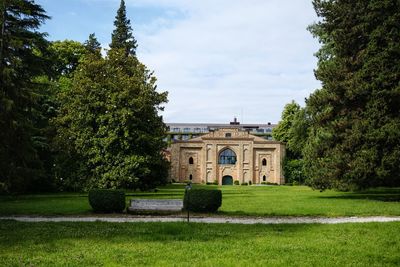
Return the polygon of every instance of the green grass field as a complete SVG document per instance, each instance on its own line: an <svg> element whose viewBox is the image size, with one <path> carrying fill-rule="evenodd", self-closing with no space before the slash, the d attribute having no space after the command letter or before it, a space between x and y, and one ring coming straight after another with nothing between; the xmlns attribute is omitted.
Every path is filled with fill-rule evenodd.
<svg viewBox="0 0 400 267"><path fill-rule="evenodd" d="M338 192L330 190L323 192L316 191L304 186L225 186L220 188L223 192L223 203L218 214L234 216L309 216L358 216L381 215L400 215L400 188L374 189L362 192ZM91 214L91 209L88 203L87 194L59 193L57 194L6 196L0 196L0 215L23 214L52 215L83 215ZM162 188L156 193L127 192L127 201L132 198L183 198L184 185L169 185ZM196 187L214 188L217 186L205 186L197 185Z"/></svg>
<svg viewBox="0 0 400 267"><path fill-rule="evenodd" d="M89 223L24 223L12 221L0 221L0 266L136 266L140 265L159 266L350 266L400 266L400 260L400 223L379 223L324 225L319 224L307 225L250 225L179 223L105 223L101 222Z"/></svg>

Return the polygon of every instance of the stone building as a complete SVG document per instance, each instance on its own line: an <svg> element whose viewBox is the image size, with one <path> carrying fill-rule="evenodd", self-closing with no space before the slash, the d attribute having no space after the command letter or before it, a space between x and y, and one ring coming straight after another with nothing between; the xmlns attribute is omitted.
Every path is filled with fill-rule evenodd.
<svg viewBox="0 0 400 267"><path fill-rule="evenodd" d="M250 134L248 131L238 126L231 126L212 130L208 133L192 139L176 141L170 145L169 154L171 163L170 178L181 182L186 180L190 180L194 183L218 182L219 185L233 184L236 179L241 183L245 182L255 184L259 184L263 182L267 182L279 184L283 184L284 180L282 168L282 161L285 154L285 147L284 143L269 140Z"/></svg>
<svg viewBox="0 0 400 267"><path fill-rule="evenodd" d="M240 124L235 117L232 122L224 124L225 123L166 123L168 130L166 141L170 144L175 141L182 140L188 140L200 136L213 130L226 127L230 127L235 125L249 132L249 133L268 140L272 140L272 130L276 125L269 122L265 124L259 124L261 123L253 124Z"/></svg>

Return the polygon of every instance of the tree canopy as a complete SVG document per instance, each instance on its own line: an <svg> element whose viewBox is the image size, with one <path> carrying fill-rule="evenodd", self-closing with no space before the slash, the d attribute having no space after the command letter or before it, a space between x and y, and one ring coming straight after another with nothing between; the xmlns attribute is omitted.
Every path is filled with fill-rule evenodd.
<svg viewBox="0 0 400 267"><path fill-rule="evenodd" d="M9 191L20 192L25 191L35 185L43 176L42 164L37 153L37 145L40 145L40 140L33 137L37 134L36 127L33 122L37 116L37 96L35 92L38 86L34 79L37 75L42 75L48 71L46 57L48 43L44 34L37 31L43 21L49 18L41 6L27 0L18 1L1 1L0 6L0 127L0 191Z"/></svg>
<svg viewBox="0 0 400 267"><path fill-rule="evenodd" d="M166 144L163 140L166 128L159 113L167 99L167 93L156 91L156 78L135 56L136 44L129 21L126 16L125 4L122 0L116 19L111 48L105 58L101 53L101 47L94 34L90 34L88 39L84 44L71 40L48 42L45 34L38 31L42 22L49 18L41 7L30 0L0 1L0 130L0 193L39 191L56 189L80 191L92 187L115 188L151 188L166 181L168 165L162 154Z"/></svg>
<svg viewBox="0 0 400 267"><path fill-rule="evenodd" d="M292 154L295 151L292 151L289 147L289 142L292 138L292 131L291 131L295 118L297 114L300 110L300 105L293 101L290 103L285 105L284 109L282 113L281 120L277 126L273 129L272 133L272 137L276 140L286 143L288 147L288 153ZM293 157L290 154L289 157Z"/></svg>
<svg viewBox="0 0 400 267"><path fill-rule="evenodd" d="M307 99L306 108L310 120L309 137L304 152L307 174L311 186L321 189L329 188L354 189L376 186L400 185L400 68L400 2L396 0L351 1L339 0L313 0L314 7L321 20L309 27L312 33L323 45L317 54L318 64L315 75L322 83L322 88L316 91Z"/></svg>
<svg viewBox="0 0 400 267"><path fill-rule="evenodd" d="M124 49L127 55L136 55L137 42L132 33L132 29L130 21L126 15L126 10L125 1L121 0L119 10L118 8L117 14L115 18L114 24L115 28L112 34L112 41L109 48L120 49Z"/></svg>
<svg viewBox="0 0 400 267"><path fill-rule="evenodd" d="M283 166L285 177L287 183L304 183L306 179L304 173L304 165L302 157L302 151L305 140L307 129L308 128L303 126L305 125L304 108L302 108L295 102L293 101L285 106L279 124L273 130L272 135L275 140L283 142L286 144L286 155Z"/></svg>
<svg viewBox="0 0 400 267"><path fill-rule="evenodd" d="M86 49L91 52L84 56L73 76L71 87L59 94L60 109L59 114L54 121L57 131L56 143L63 153L57 162L59 178L64 180L70 187L131 188L152 188L158 184L166 182L168 165L162 153L166 145L164 141L166 133L166 127L158 113L167 99L167 92L158 93L156 89L156 77L131 53L127 53L126 46L112 46L104 59L98 51L98 44L92 34L85 44ZM70 172L66 171L66 164L75 166ZM117 16L122 14L120 9ZM124 10L123 0L121 4Z"/></svg>

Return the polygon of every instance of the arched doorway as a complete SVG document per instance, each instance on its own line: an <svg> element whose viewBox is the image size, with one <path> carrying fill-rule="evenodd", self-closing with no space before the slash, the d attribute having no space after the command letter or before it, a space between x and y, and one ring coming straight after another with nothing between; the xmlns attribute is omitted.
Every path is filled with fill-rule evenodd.
<svg viewBox="0 0 400 267"><path fill-rule="evenodd" d="M222 181L222 185L233 185L233 180L232 176L226 175L227 176L223 176Z"/></svg>

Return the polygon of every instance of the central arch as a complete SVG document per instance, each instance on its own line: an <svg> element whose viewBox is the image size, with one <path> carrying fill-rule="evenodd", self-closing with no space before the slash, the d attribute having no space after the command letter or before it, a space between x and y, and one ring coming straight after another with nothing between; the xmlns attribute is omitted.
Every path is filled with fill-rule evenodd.
<svg viewBox="0 0 400 267"><path fill-rule="evenodd" d="M219 157L218 164L225 165L235 165L236 163L236 155L234 151L229 148L225 148L220 152Z"/></svg>
<svg viewBox="0 0 400 267"><path fill-rule="evenodd" d="M233 180L232 176L228 175L224 176L222 178L222 185L233 185Z"/></svg>

